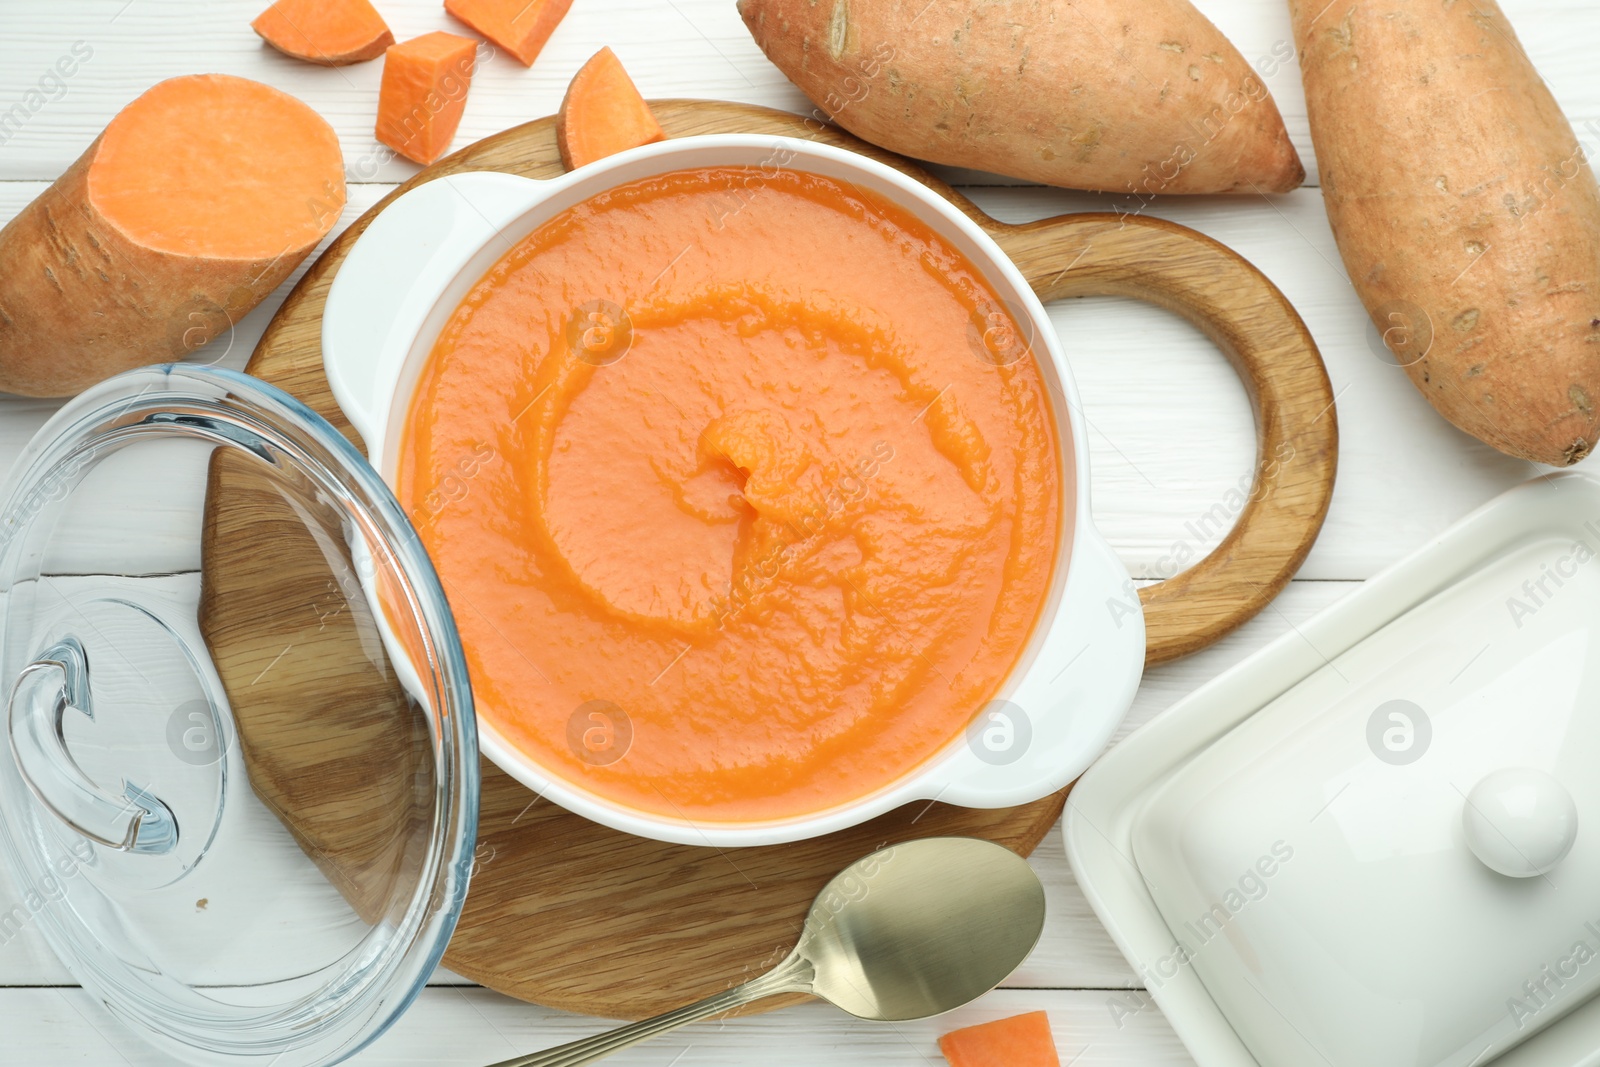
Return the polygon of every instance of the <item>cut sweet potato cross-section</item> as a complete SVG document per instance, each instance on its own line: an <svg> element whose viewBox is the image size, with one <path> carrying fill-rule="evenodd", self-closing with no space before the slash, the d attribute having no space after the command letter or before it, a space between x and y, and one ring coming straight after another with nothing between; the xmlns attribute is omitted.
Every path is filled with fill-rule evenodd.
<svg viewBox="0 0 1600 1067"><path fill-rule="evenodd" d="M438 30L387 49L381 85L376 133L377 139L412 161L428 165L440 157L450 147L464 110L475 62L476 40Z"/></svg>
<svg viewBox="0 0 1600 1067"><path fill-rule="evenodd" d="M951 1067L1061 1067L1046 1012L1037 1011L953 1031L940 1039L940 1048Z"/></svg>
<svg viewBox="0 0 1600 1067"><path fill-rule="evenodd" d="M591 58L577 73L570 84L558 114L557 137L561 157L569 170L627 149L663 140L665 133L614 53L608 46Z"/></svg>
<svg viewBox="0 0 1600 1067"><path fill-rule="evenodd" d="M88 205L112 228L144 248L173 255L241 259L270 258L315 245L336 220L344 201L342 157L334 131L310 107L270 86L226 75L198 75L167 80L146 92L117 115L103 133L86 175ZM325 211L308 210L307 204L326 199Z"/></svg>
<svg viewBox="0 0 1600 1067"><path fill-rule="evenodd" d="M525 66L531 66L555 29L570 8L571 0L444 0L447 12L490 40L493 44L505 50Z"/></svg>
<svg viewBox="0 0 1600 1067"><path fill-rule="evenodd" d="M314 110L275 88L234 76L211 74L175 78L156 85L122 109L93 144L54 184L0 231L0 391L39 396L67 396L119 371L187 355L225 332L278 285L333 227L345 203L343 161L336 133Z"/></svg>
<svg viewBox="0 0 1600 1067"><path fill-rule="evenodd" d="M374 59L394 42L393 34L381 16L368 0L278 0L251 23L253 29L269 44L288 55L312 63L329 66L347 65Z"/></svg>

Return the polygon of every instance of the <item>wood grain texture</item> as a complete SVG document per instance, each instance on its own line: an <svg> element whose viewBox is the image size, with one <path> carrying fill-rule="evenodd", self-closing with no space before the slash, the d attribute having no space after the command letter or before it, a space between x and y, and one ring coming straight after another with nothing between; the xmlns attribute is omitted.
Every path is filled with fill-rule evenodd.
<svg viewBox="0 0 1600 1067"><path fill-rule="evenodd" d="M1265 275L1224 245L1175 224L1150 217L1086 213L991 230L1044 301L1087 295L1122 295L1144 300L1182 315L1218 345L1242 377L1257 420L1258 453L1249 490L1218 506L1210 524L1220 528L1238 516L1223 542L1200 562L1171 578L1140 590L1147 631L1147 664L1161 663L1196 652L1250 619L1284 588L1309 552L1330 506L1337 463L1338 437L1334 393L1318 349L1295 309Z"/></svg>
<svg viewBox="0 0 1600 1067"><path fill-rule="evenodd" d="M810 899L841 865L886 843L942 833L982 836L1028 854L1056 821L1065 793L1013 810L975 811L934 804L904 808L852 829L808 842L735 852L668 845L623 835L570 814L539 798L486 761L477 872L445 965L492 988L538 1003L594 1014L637 1018L719 990L769 967L791 947ZM1090 215L1013 228L994 221L954 191L900 158L867 147L833 128L767 109L698 101L660 101L652 105L670 137L735 130L814 139L859 150L927 182L996 236L1029 270L1056 274L1046 292L1059 297L1099 291L1136 294L1191 314L1263 383L1272 379L1268 352L1290 359L1297 370L1320 361L1298 317L1266 279L1217 244L1165 222ZM552 121L547 118L497 135L444 160L397 190L339 237L306 274L267 329L246 370L299 396L361 445L329 393L320 362L320 313L336 268L377 210L415 183L463 170L495 169L536 177L561 173ZM1251 525L1276 525L1281 532L1262 543L1285 549L1267 570L1258 567L1269 549L1248 557L1217 557L1223 581L1242 572L1254 578L1245 591L1212 607L1192 632L1154 629L1162 659L1202 646L1243 622L1286 582L1314 538L1331 492L1332 438L1319 429L1308 448L1326 453L1330 461L1304 515L1272 507L1268 492ZM248 566L253 551L247 523L236 540L207 552L207 570ZM1279 392L1256 386L1265 442L1276 443L1301 423L1273 418ZM337 857L341 849L325 833L300 826L297 837L317 837L324 852ZM222 484L212 506L226 507L234 487ZM1325 373L1315 403L1332 407ZM372 846L355 834L350 845L357 853ZM219 661L233 653L213 637Z"/></svg>
<svg viewBox="0 0 1600 1067"><path fill-rule="evenodd" d="M232 707L241 753L253 791L290 831L299 846L369 925L404 917L419 846L427 839L437 788L427 721L404 691L384 652L380 626L367 599L350 593L360 588L359 569L338 523L342 514L319 499L316 489L240 450L216 450L209 463L197 621Z"/></svg>

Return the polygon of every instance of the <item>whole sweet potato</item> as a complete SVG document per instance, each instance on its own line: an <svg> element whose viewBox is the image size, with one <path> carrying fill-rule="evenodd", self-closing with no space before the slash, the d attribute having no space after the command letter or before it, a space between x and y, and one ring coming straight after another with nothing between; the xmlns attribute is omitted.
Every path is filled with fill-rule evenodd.
<svg viewBox="0 0 1600 1067"><path fill-rule="evenodd" d="M1349 277L1390 349L1431 403L1456 426L1513 456L1565 467L1592 451L1600 422L1600 191L1571 128L1493 0L1290 0L1325 202Z"/></svg>
<svg viewBox="0 0 1600 1067"><path fill-rule="evenodd" d="M1136 194L1284 192L1299 185L1305 173L1265 85L1219 30L1185 0L986 0L739 0L739 10L762 50L829 118L871 143L920 159L990 171L1053 185Z"/></svg>

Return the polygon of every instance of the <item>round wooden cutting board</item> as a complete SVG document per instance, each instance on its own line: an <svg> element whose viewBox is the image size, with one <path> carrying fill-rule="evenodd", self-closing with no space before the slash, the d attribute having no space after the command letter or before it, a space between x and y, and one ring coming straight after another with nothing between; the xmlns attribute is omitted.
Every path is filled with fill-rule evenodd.
<svg viewBox="0 0 1600 1067"><path fill-rule="evenodd" d="M849 830L797 844L729 851L664 844L619 833L557 808L485 761L477 863L463 914L444 961L449 968L500 992L554 1007L610 1017L644 1017L721 990L770 967L792 947L812 897L842 866L883 845L923 836L964 835L985 838L1027 855L1061 814L1065 791L1019 808L975 812L932 802L904 808ZM1175 225L1148 218L1080 214L1019 227L1000 224L915 166L815 121L768 109L703 101L659 101L651 104L668 135L744 132L814 140L853 149L909 172L946 196L994 235L1045 299L1104 292L1136 296L1183 313L1208 333L1239 368L1256 406L1262 462L1238 526L1212 556L1178 578L1143 591L1152 663L1202 648L1253 615L1289 580L1317 534L1331 493L1337 443L1332 392L1315 347L1291 306L1259 272L1225 247ZM361 445L328 390L320 349L320 315L334 274L370 219L404 189L454 171L490 169L543 178L562 173L552 119L545 118L486 139L430 167L357 221L329 247L283 304L250 361L247 371L297 396ZM219 523L205 558L207 595L258 579L261 546L250 523ZM227 661L232 634L219 624L207 632L216 658ZM227 471L214 471L210 507L226 509ZM291 789L273 805L285 822L313 819L293 809ZM300 839L335 848L315 827L290 825ZM202 602L202 622L227 616L224 604Z"/></svg>

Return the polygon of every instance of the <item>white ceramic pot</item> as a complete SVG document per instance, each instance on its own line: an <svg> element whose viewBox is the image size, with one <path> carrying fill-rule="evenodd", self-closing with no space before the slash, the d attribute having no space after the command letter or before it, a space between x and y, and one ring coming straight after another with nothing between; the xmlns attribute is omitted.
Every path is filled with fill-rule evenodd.
<svg viewBox="0 0 1600 1067"><path fill-rule="evenodd" d="M518 781L565 808L634 835L691 845L752 846L808 838L851 826L909 802L934 800L974 808L1006 807L1036 800L1068 785L1101 752L1130 705L1145 663L1145 631L1127 572L1091 521L1086 441L1076 388L1054 329L1040 302L1012 262L978 225L929 188L894 169L845 150L803 141L745 134L680 138L629 151L544 182L498 173L465 173L433 180L406 193L380 214L355 244L331 288L322 325L326 375L342 409L366 442L370 459L392 486L409 397L439 332L464 295L513 244L558 213L616 185L684 168L783 166L846 180L906 208L965 254L1035 337L1034 352L1055 401L1063 474L1063 544L1042 619L999 695L1008 704L994 705L915 772L851 804L810 817L746 824L692 822L643 814L582 790L513 747L496 728L496 709L479 704L481 749ZM1113 601L1131 610L1107 611Z"/></svg>

